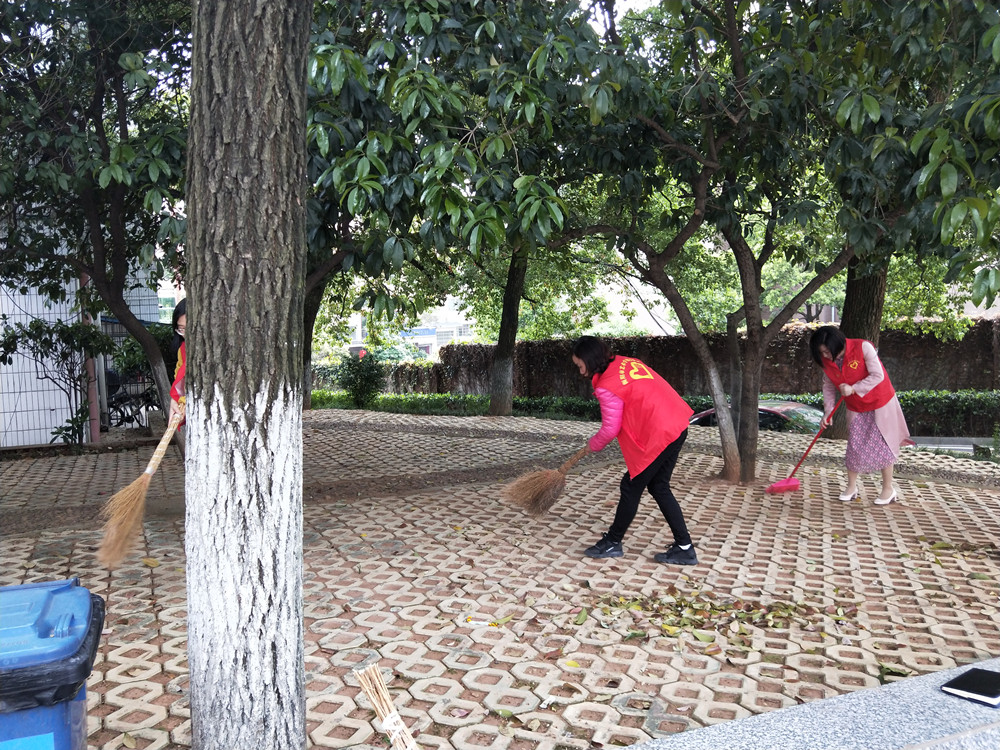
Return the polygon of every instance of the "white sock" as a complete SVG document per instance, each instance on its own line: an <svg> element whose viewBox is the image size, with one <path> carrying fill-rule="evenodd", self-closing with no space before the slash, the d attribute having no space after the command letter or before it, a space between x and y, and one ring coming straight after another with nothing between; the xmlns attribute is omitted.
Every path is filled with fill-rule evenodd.
<svg viewBox="0 0 1000 750"><path fill-rule="evenodd" d="M685 550L687 550L691 548L692 546L692 544L687 544L689 545L678 545L680 549Z"/></svg>

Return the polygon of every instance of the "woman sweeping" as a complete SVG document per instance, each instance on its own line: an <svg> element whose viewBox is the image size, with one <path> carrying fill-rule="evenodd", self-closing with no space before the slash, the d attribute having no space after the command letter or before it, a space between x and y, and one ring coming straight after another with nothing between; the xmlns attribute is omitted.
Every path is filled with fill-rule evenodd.
<svg viewBox="0 0 1000 750"><path fill-rule="evenodd" d="M823 388L825 416L821 426L828 426L832 419L831 411L839 396L843 396L847 407L848 437L845 460L848 477L847 486L839 498L848 503L858 496L858 475L880 471L882 476L881 494L873 501L878 505L887 505L898 500L898 495L892 484L893 467L899 456L900 447L908 442L909 433L901 407L892 385L873 345L863 339L848 339L837 327L825 326L815 330L810 340L812 358L824 371Z"/></svg>
<svg viewBox="0 0 1000 750"><path fill-rule="evenodd" d="M606 343L594 337L584 335L574 344L572 360L582 375L592 379L595 394L601 405L602 427L588 442L591 451L598 452L617 436L627 468L620 485L620 498L614 519L609 529L596 544L585 550L584 555L590 558L614 558L624 556L623 539L636 515L642 493L647 488L656 501L673 534L674 542L666 550L653 556L655 561L668 564L695 565L697 557L680 507L671 490L670 480L682 446L687 436L688 423L693 411L667 381L638 359L613 355Z"/></svg>
<svg viewBox="0 0 1000 750"><path fill-rule="evenodd" d="M178 413L183 417L185 405L186 350L184 337L186 330L186 297L176 305L172 316L172 324L174 332L173 348L177 356L177 362L171 392L171 400L168 419Z"/></svg>

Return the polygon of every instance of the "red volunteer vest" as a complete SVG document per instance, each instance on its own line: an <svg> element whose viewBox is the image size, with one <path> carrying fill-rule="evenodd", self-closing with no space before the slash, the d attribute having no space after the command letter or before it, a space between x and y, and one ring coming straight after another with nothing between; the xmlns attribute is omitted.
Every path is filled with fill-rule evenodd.
<svg viewBox="0 0 1000 750"><path fill-rule="evenodd" d="M184 398L185 392L186 362L186 342L182 341L178 351L178 359L175 371L175 375L171 390L171 398L179 402Z"/></svg>
<svg viewBox="0 0 1000 750"><path fill-rule="evenodd" d="M624 405L621 430L617 436L630 476L634 478L651 464L654 459L686 430L693 411L666 380L638 359L616 356L602 374L593 376L593 386L609 390L623 400Z"/></svg>
<svg viewBox="0 0 1000 750"><path fill-rule="evenodd" d="M823 359L823 369L836 387L842 384L853 385L868 376L869 372L866 367L862 347L864 341L860 339L846 339L842 368L838 367L835 362ZM845 398L847 408L855 412L865 412L872 411L885 405L894 397L895 391L880 360L879 364L883 372L883 380L863 397L853 394Z"/></svg>

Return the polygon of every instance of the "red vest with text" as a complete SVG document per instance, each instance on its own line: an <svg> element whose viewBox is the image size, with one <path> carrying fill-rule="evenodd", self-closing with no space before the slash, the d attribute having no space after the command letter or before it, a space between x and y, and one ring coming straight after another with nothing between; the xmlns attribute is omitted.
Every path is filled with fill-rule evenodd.
<svg viewBox="0 0 1000 750"><path fill-rule="evenodd" d="M838 367L835 362L823 359L823 369L836 387L842 384L853 385L869 375L865 362L862 347L864 340L858 339L846 339L842 368ZM845 403L850 410L856 412L865 412L872 411L885 405L894 397L895 391L880 360L879 364L883 372L883 380L864 396L853 394L845 398Z"/></svg>
<svg viewBox="0 0 1000 750"><path fill-rule="evenodd" d="M624 405L621 430L617 436L629 473L633 478L647 468L660 453L686 430L693 411L666 380L638 359L616 356L602 374L593 376L593 387L609 390L623 400Z"/></svg>

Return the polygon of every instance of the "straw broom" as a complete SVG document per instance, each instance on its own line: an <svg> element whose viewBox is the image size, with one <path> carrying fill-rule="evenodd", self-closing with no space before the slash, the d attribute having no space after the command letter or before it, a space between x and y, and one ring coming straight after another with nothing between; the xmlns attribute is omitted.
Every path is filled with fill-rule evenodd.
<svg viewBox="0 0 1000 750"><path fill-rule="evenodd" d="M381 722L383 730L390 740L394 750L420 750L408 728L395 708L377 664L371 664L361 670L353 670L354 675L358 678L361 688L372 704L378 718Z"/></svg>
<svg viewBox="0 0 1000 750"><path fill-rule="evenodd" d="M569 470L591 451L588 445L575 454L558 469L541 470L524 474L505 486L501 492L501 496L524 510L533 517L539 517L548 512L564 490L566 477Z"/></svg>
<svg viewBox="0 0 1000 750"><path fill-rule="evenodd" d="M102 517L106 519L102 544L96 553L100 563L110 569L117 567L132 548L141 530L145 507L146 496L151 479L162 460L175 431L183 417L183 413L173 415L169 422L167 428L145 470L140 477L108 499L101 511Z"/></svg>

